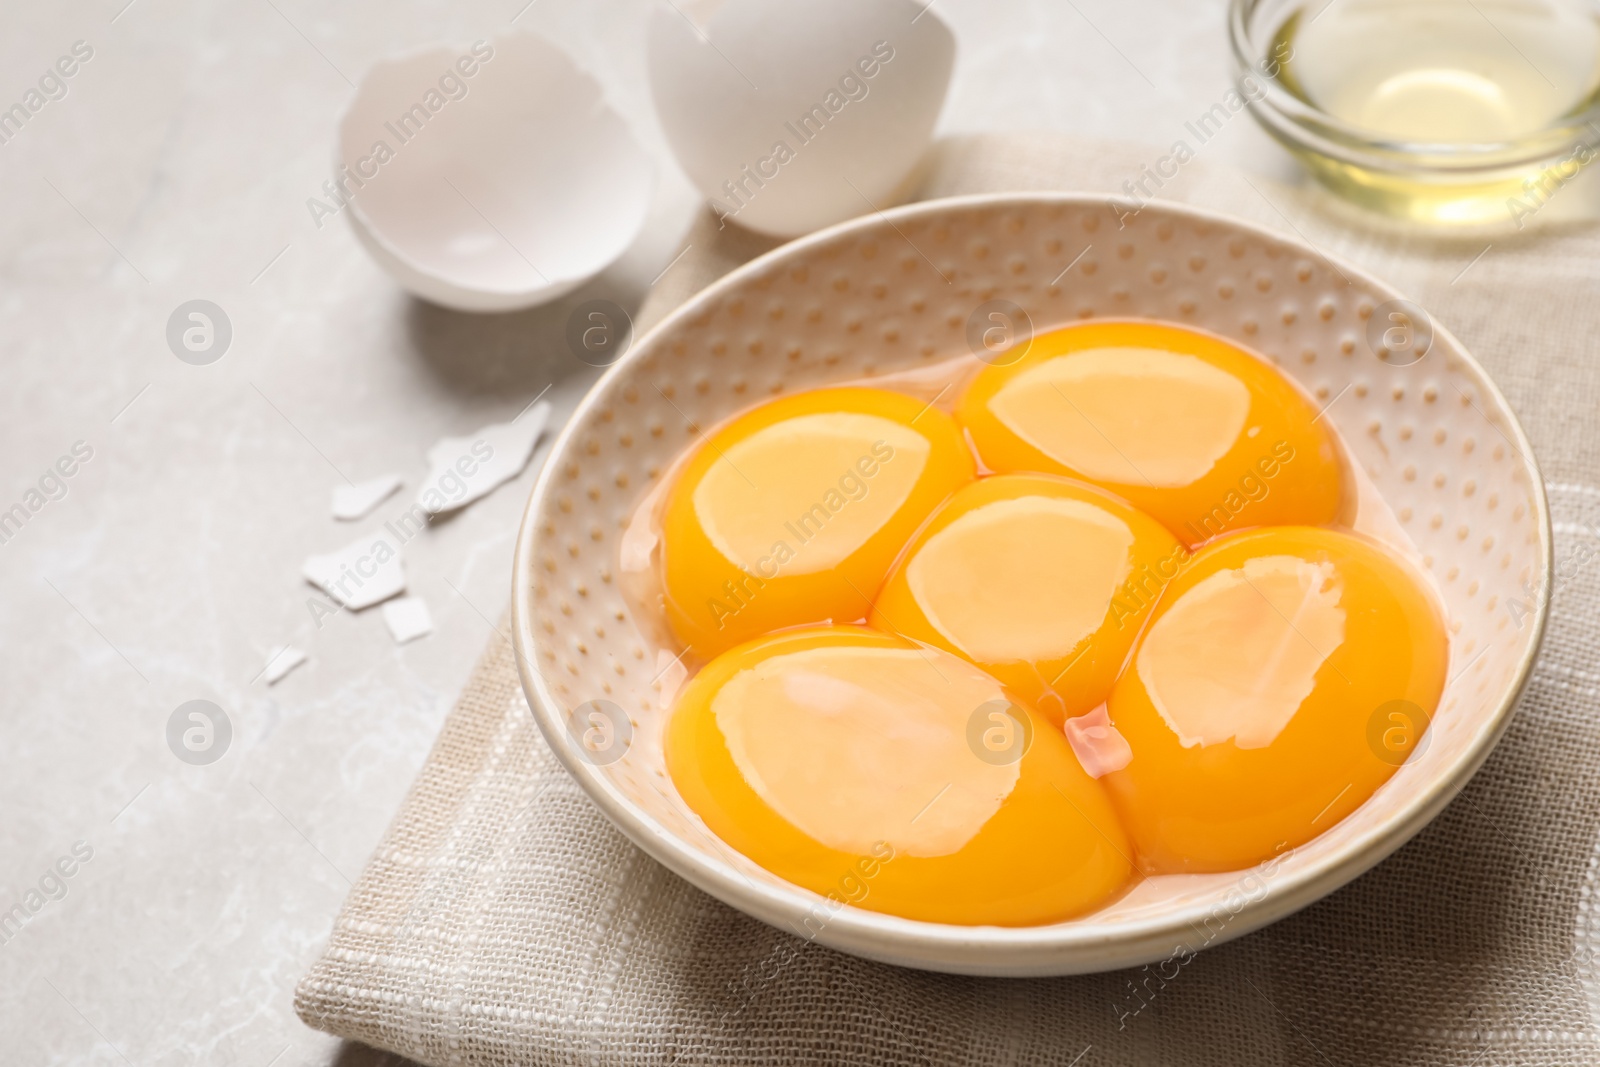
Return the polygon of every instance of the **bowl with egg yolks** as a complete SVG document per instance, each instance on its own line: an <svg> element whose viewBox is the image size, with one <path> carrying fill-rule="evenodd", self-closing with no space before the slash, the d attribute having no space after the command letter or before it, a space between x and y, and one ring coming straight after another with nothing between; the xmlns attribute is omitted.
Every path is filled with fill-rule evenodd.
<svg viewBox="0 0 1600 1067"><path fill-rule="evenodd" d="M1331 261L1301 241L1213 213L1155 202L1119 221L1095 195L1009 194L912 205L837 226L786 245L716 281L641 337L584 398L556 441L527 506L514 557L512 638L532 720L599 810L655 860L731 906L787 931L869 959L956 973L1027 975L1078 973L1151 963L1237 937L1307 905L1373 866L1426 824L1474 772L1504 729L1542 634L1551 563L1545 488L1514 414L1473 357L1437 322L1426 357L1408 366L1384 361L1368 341L1370 326L1400 294L1350 264ZM903 392L960 422L959 404L996 355L972 356L967 325L992 300L1024 309L1035 339L1080 322L1142 322L1192 328L1217 337L1283 373L1336 435L1351 482L1343 506L1371 511L1379 533L1406 539L1442 606L1451 647L1447 679L1424 739L1364 803L1318 835L1244 870L1137 874L1098 906L1061 920L1010 925L909 918L867 906L875 885L895 867L867 851L824 892L777 875L726 844L688 804L666 768L669 714L705 665L666 626L660 589L633 590L631 578L660 571L660 526L636 521L706 437L767 400L848 385ZM625 743L611 753L588 752L580 725L598 706L615 709ZM1254 486L1236 481L1214 503L1231 514ZM1117 810L1116 771L1101 767L1097 783ZM1092 480L1051 468L1036 474L1089 484ZM971 658L927 640L925 647L970 664ZM1383 704L1368 715L1366 729L1385 726ZM1030 699L996 677L1016 707ZM997 472L978 447L980 477Z"/></svg>

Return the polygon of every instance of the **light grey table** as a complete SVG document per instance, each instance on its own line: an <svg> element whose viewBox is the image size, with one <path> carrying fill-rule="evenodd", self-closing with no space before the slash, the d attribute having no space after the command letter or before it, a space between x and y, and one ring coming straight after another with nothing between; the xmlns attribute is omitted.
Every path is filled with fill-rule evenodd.
<svg viewBox="0 0 1600 1067"><path fill-rule="evenodd" d="M569 409L595 375L564 349L564 316L577 301L600 294L632 306L671 258L696 201L664 150L644 83L642 0L505 0L471 3L143 0L61 4L9 0L0 11L0 107L10 107L79 40L93 55L0 151L0 510L18 502L63 455L93 453L0 552L0 912L40 891L45 902L12 937L0 927L0 1063L255 1066L368 1062L297 1021L290 996L419 765L508 596L510 546L534 469L407 546L408 588L431 606L437 632L397 648L375 610L313 622L299 565L378 523L337 524L328 513L331 487L395 469L416 488L430 442L514 415L547 385L559 414ZM659 159L663 180L647 231L622 262L558 306L505 316L467 316L418 303L401 293L362 252L342 219L316 227L305 204L328 175L334 121L364 68L380 56L424 43L489 37L511 25L545 32L578 55ZM940 132L1042 129L1133 141L1157 156L1178 138L1197 101L1217 99L1228 81L1221 0L939 0L934 10L957 30L960 53ZM208 367L180 363L164 339L169 314L191 298L215 301L233 326L229 351ZM222 759L201 767L178 760L165 739L172 711L195 698L224 708L233 736ZM1242 118L1205 146L1208 158L1283 177L1289 160ZM270 688L259 676L270 654L289 641L310 652L309 662Z"/></svg>

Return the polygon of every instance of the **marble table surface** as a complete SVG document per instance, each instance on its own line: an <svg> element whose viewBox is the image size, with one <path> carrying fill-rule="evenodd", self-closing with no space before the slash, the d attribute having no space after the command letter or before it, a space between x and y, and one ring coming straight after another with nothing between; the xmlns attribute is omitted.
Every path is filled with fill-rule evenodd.
<svg viewBox="0 0 1600 1067"><path fill-rule="evenodd" d="M672 257L697 201L663 146L643 76L645 0L343 0L96 0L47 4L13 1L0 8L0 106L9 106L78 42L93 55L0 151L0 509L45 483L50 497L0 549L0 914L20 903L28 921L0 932L0 1059L9 1064L266 1067L379 1061L304 1026L292 1012L292 988L324 942L342 900L391 817L507 600L514 528L537 466L406 547L409 591L427 600L436 631L397 647L376 610L315 619L300 564L366 530L329 516L332 486L396 470L415 489L431 442L513 416L546 388L560 417L594 378L562 342L566 315L578 301L599 295L633 307ZM646 232L622 260L578 293L550 307L495 317L454 313L407 298L366 256L342 218L316 225L305 203L328 176L334 122L365 67L383 56L429 42L486 38L513 25L542 31L575 53L658 159L662 178ZM1166 149L1197 99L1215 99L1227 85L1223 0L938 0L934 10L957 31L960 54L940 133L1045 129ZM172 311L194 298L216 303L233 328L224 358L201 367L175 359L165 337ZM203 766L179 759L168 742L168 719L191 699L221 707L231 736L221 757ZM1232 123L1206 150L1213 161L1292 178L1291 162L1251 123ZM286 642L306 650L310 660L272 686L261 677L268 658Z"/></svg>

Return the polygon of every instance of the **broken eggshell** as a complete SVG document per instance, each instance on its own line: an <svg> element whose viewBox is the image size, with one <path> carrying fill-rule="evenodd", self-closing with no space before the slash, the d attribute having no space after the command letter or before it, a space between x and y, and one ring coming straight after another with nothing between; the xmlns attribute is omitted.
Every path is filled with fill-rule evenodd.
<svg viewBox="0 0 1600 1067"><path fill-rule="evenodd" d="M274 685L307 660L307 653L292 646L285 646L272 657L260 675L269 686Z"/></svg>
<svg viewBox="0 0 1600 1067"><path fill-rule="evenodd" d="M669 3L653 11L648 40L649 79L656 110L677 160L718 214L763 234L793 237L891 204L904 197L912 175L927 149L948 88L955 54L955 36L937 16L913 0L812 0L804 5L778 0L724 0L700 27Z"/></svg>
<svg viewBox="0 0 1600 1067"><path fill-rule="evenodd" d="M357 539L330 553L310 556L303 563L302 576L345 608L361 610L399 594L405 587L404 564L400 544L386 528L384 533L375 533Z"/></svg>
<svg viewBox="0 0 1600 1067"><path fill-rule="evenodd" d="M433 48L381 61L368 71L340 123L333 182L348 194L349 221L360 241L397 283L424 299L462 311L504 311L545 303L572 290L616 260L633 241L644 223L654 184L652 164L619 115L605 104L599 84L558 47L538 34L514 32L469 46Z"/></svg>
<svg viewBox="0 0 1600 1067"><path fill-rule="evenodd" d="M337 485L333 488L331 508L334 518L343 521L354 521L365 517L381 502L400 488L404 481L399 474L386 474L362 482Z"/></svg>
<svg viewBox="0 0 1600 1067"><path fill-rule="evenodd" d="M433 632L433 624L425 600L415 596L397 597L385 602L381 610L384 622L396 644L404 644Z"/></svg>
<svg viewBox="0 0 1600 1067"><path fill-rule="evenodd" d="M416 504L430 516L453 511L470 504L521 473L531 458L549 417L551 406L547 401L535 404L509 423L491 424L466 437L443 437L427 450L430 471L416 496Z"/></svg>

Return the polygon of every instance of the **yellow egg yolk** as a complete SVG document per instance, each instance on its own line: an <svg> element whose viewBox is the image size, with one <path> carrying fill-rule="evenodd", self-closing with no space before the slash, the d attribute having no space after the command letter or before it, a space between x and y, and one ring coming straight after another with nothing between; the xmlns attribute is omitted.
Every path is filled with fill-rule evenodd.
<svg viewBox="0 0 1600 1067"><path fill-rule="evenodd" d="M1009 687L1059 727L1065 718L1086 712L1105 700L1166 576L1175 575L1187 552L1163 526L1124 501L1096 487L1049 475L1001 475L981 479L957 491L933 516L908 547L877 599L869 624L963 655Z"/></svg>
<svg viewBox="0 0 1600 1067"><path fill-rule="evenodd" d="M1364 803L1401 763L1379 744L1373 724L1386 708L1405 706L1424 725L1436 706L1446 679L1447 639L1440 615L1419 577L1372 541L1326 528L1280 527L1245 532L1218 540L1195 554L1164 592L1106 706L1110 725L1126 748L1125 764L1100 779L1108 786L1147 872L1203 872L1242 869L1311 840Z"/></svg>
<svg viewBox="0 0 1600 1067"><path fill-rule="evenodd" d="M979 373L964 393L956 412L986 467L996 472L1043 471L1083 479L1111 490L1153 516L1191 547L1229 531L1255 526L1332 523L1341 504L1341 468L1334 440L1307 400L1270 364L1215 336L1182 327L1145 321L1105 321L1070 326L1034 337L1019 359L1003 359Z"/></svg>
<svg viewBox="0 0 1600 1067"><path fill-rule="evenodd" d="M921 522L949 493L974 477L974 462L950 416L905 394L866 388L814 390L767 403L740 415L710 434L684 465L667 497L662 524L662 574L668 623L695 659L706 659L749 638L789 625L862 619L897 553Z"/></svg>
<svg viewBox="0 0 1600 1067"><path fill-rule="evenodd" d="M828 626L788 630L732 649L705 666L688 684L676 702L666 735L666 764L679 793L716 836L776 875L824 896L907 918L958 924L1027 925L1059 921L1098 907L1123 889L1132 878L1131 849L1102 787L1085 773L1061 734L991 677L959 657L867 628Z"/></svg>

